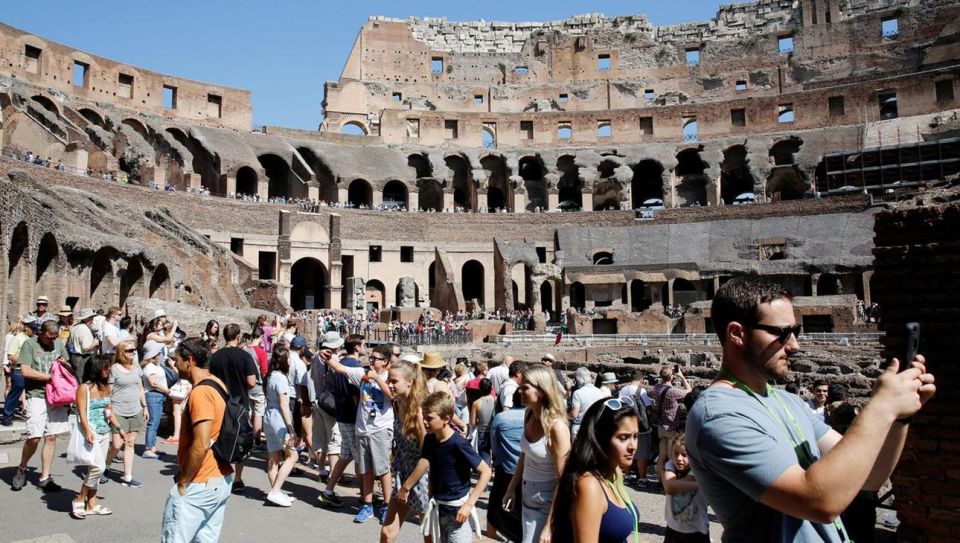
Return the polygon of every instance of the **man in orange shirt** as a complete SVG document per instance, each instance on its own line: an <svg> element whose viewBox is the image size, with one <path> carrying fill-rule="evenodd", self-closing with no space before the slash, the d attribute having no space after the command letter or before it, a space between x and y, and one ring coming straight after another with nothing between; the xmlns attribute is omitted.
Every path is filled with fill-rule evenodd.
<svg viewBox="0 0 960 543"><path fill-rule="evenodd" d="M161 541L165 543L188 543L194 541L219 541L227 501L232 485L232 468L229 463L221 463L215 458L211 445L219 438L226 404L218 390L208 384L200 385L203 380L213 381L226 391L226 385L209 372L210 351L200 338L189 338L180 343L175 352L176 366L181 378L189 380L193 386L182 415L182 424L177 458L179 469L177 482L168 494L163 517Z"/></svg>

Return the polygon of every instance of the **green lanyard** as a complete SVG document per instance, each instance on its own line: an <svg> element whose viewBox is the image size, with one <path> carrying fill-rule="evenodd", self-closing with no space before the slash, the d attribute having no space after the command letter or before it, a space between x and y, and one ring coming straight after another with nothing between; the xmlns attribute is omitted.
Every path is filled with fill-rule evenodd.
<svg viewBox="0 0 960 543"><path fill-rule="evenodd" d="M634 543L637 543L638 539L638 524L639 522L638 513L633 503L629 498L625 488L623 488L622 478L615 475L616 486L608 480L605 480L611 491L619 499L623 502L625 508L629 510L633 519L633 535Z"/></svg>
<svg viewBox="0 0 960 543"><path fill-rule="evenodd" d="M787 407L779 395L777 389L771 387L769 383L765 383L765 390L768 396L773 397L780 406L799 437L799 442L779 415L764 402L757 393L731 373L725 368L721 368L719 372L721 377L733 383L735 387L740 389L759 402L769 414L782 428L794 447L795 453L802 443L807 445L807 439L803 430L792 413ZM839 516L833 522L834 527L836 528L841 539L845 543L854 543L848 536Z"/></svg>

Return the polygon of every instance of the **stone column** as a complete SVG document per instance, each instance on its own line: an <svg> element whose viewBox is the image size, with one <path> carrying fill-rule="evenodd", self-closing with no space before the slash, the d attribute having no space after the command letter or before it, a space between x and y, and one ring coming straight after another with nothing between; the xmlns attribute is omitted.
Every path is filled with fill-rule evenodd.
<svg viewBox="0 0 960 543"><path fill-rule="evenodd" d="M820 278L822 274L820 273L812 273L810 277L811 287L811 296L817 296L818 284Z"/></svg>
<svg viewBox="0 0 960 543"><path fill-rule="evenodd" d="M547 210L553 210L559 208L559 193L549 192L547 194Z"/></svg>
<svg viewBox="0 0 960 543"><path fill-rule="evenodd" d="M338 202L342 204L346 204L348 201L348 189L346 188L342 188L338 189Z"/></svg>
<svg viewBox="0 0 960 543"><path fill-rule="evenodd" d="M593 197L592 192L583 192L581 196L582 201L581 204L583 211L593 211Z"/></svg>
<svg viewBox="0 0 960 543"><path fill-rule="evenodd" d="M872 303L872 296L870 282L874 273L873 269L868 271L864 271L861 278L863 291L864 302L865 306L869 307Z"/></svg>
<svg viewBox="0 0 960 543"><path fill-rule="evenodd" d="M373 207L380 206L383 202L383 192L379 190L372 190L372 200L371 202Z"/></svg>
<svg viewBox="0 0 960 543"><path fill-rule="evenodd" d="M416 212L419 208L419 197L418 192L409 192L407 200L408 200L407 207L409 212Z"/></svg>
<svg viewBox="0 0 960 543"><path fill-rule="evenodd" d="M232 196L236 194L236 175L226 175L225 180L225 192L228 197Z"/></svg>
<svg viewBox="0 0 960 543"><path fill-rule="evenodd" d="M307 199L313 201L319 201L320 197L320 189L318 183L312 182L307 185Z"/></svg>
<svg viewBox="0 0 960 543"><path fill-rule="evenodd" d="M63 160L64 165L69 169L74 169L74 171L83 172L85 173L88 167L88 153L86 147L81 145L78 143L69 143L66 148Z"/></svg>
<svg viewBox="0 0 960 543"><path fill-rule="evenodd" d="M261 201L267 201L269 197L269 180L258 180L257 185L257 195L260 197Z"/></svg>
<svg viewBox="0 0 960 543"><path fill-rule="evenodd" d="M202 188L202 182L200 174L189 172L191 173L184 173L184 183L187 188L196 190ZM268 182L264 182L265 186Z"/></svg>
<svg viewBox="0 0 960 543"><path fill-rule="evenodd" d="M626 307L626 312L632 312L632 281L627 280L625 284L625 288L627 296Z"/></svg>
<svg viewBox="0 0 960 543"><path fill-rule="evenodd" d="M443 192L443 209L446 209L452 212L454 209L454 196L453 192Z"/></svg>
<svg viewBox="0 0 960 543"><path fill-rule="evenodd" d="M526 203L526 193L516 192L514 194L514 206L513 213L522 213L525 211Z"/></svg>
<svg viewBox="0 0 960 543"><path fill-rule="evenodd" d="M488 195L486 191L482 192L477 192L477 211L479 211L488 208Z"/></svg>
<svg viewBox="0 0 960 543"><path fill-rule="evenodd" d="M668 297L667 304L670 308L674 306L674 290L673 290L675 279L668 279Z"/></svg>

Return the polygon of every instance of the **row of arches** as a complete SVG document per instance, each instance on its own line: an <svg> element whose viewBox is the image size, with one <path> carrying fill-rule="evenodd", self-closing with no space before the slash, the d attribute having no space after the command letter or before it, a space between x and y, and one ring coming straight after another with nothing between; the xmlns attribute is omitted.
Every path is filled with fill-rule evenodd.
<svg viewBox="0 0 960 543"><path fill-rule="evenodd" d="M5 305L6 315L11 316L32 309L36 296L45 295L51 300L51 310L56 310L60 305L83 306L99 308L111 305L123 305L132 297L172 299L173 295L169 270L165 264L159 264L150 271L140 257L125 258L113 247L102 247L91 255L87 253L66 253L54 232L43 232L37 245L32 244L27 222L21 221L12 230L6 256L7 267L6 272Z"/></svg>

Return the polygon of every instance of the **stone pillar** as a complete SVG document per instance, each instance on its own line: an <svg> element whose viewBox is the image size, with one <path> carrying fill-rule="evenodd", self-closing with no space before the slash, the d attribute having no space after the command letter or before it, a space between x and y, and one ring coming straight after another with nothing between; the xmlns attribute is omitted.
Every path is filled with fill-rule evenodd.
<svg viewBox="0 0 960 543"><path fill-rule="evenodd" d="M339 190L338 188L338 202L342 204L346 204L348 201L348 189L344 188L340 188Z"/></svg>
<svg viewBox="0 0 960 543"><path fill-rule="evenodd" d="M718 206L720 202L721 196L721 189L719 181L711 181L706 184L706 191L707 205L714 206Z"/></svg>
<svg viewBox="0 0 960 543"><path fill-rule="evenodd" d="M76 143L69 143L66 147L63 157L64 166L69 170L71 169L76 172L86 172L88 165L88 153L86 147Z"/></svg>
<svg viewBox="0 0 960 543"><path fill-rule="evenodd" d="M257 195L260 197L261 201L267 201L269 197L269 180L258 180L257 185Z"/></svg>
<svg viewBox="0 0 960 543"><path fill-rule="evenodd" d="M419 196L417 192L409 192L407 200L408 200L407 207L409 212L413 212L418 211L419 207L419 200L418 196Z"/></svg>
<svg viewBox="0 0 960 543"><path fill-rule="evenodd" d="M547 210L553 210L559 208L559 193L547 192Z"/></svg>
<svg viewBox="0 0 960 543"><path fill-rule="evenodd" d="M483 210L488 207L488 196L486 192L477 192L477 211Z"/></svg>
<svg viewBox="0 0 960 543"><path fill-rule="evenodd" d="M200 174L189 172L183 175L186 188L195 190L202 188L202 182ZM265 186L268 182L264 182Z"/></svg>
<svg viewBox="0 0 960 543"><path fill-rule="evenodd" d="M381 205L383 202L383 192L379 190L372 190L372 206L375 207Z"/></svg>
<svg viewBox="0 0 960 543"><path fill-rule="evenodd" d="M522 213L525 211L526 203L526 193L515 192L514 197L514 206L513 213Z"/></svg>
<svg viewBox="0 0 960 543"><path fill-rule="evenodd" d="M592 192L583 192L581 196L582 201L581 204L581 209L584 211L593 211L593 197Z"/></svg>
<svg viewBox="0 0 960 543"><path fill-rule="evenodd" d="M236 192L236 175L226 175L225 180L225 192L228 197L235 196Z"/></svg>
<svg viewBox="0 0 960 543"><path fill-rule="evenodd" d="M811 291L810 296L817 296L818 284L820 278L822 274L820 273L812 273L810 277L811 287Z"/></svg>
<svg viewBox="0 0 960 543"><path fill-rule="evenodd" d="M452 212L454 209L454 196L453 192L443 192L443 209L446 209Z"/></svg>
<svg viewBox="0 0 960 543"><path fill-rule="evenodd" d="M313 201L319 201L320 197L320 189L318 184L314 183L307 184L307 199Z"/></svg>
<svg viewBox="0 0 960 543"><path fill-rule="evenodd" d="M865 306L869 307L872 303L872 296L870 282L874 273L873 269L868 271L864 271L861 278L862 282L863 294L863 299Z"/></svg>
<svg viewBox="0 0 960 543"><path fill-rule="evenodd" d="M667 304L670 308L674 306L674 290L673 290L675 279L668 279L668 297Z"/></svg>

